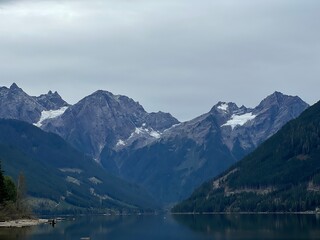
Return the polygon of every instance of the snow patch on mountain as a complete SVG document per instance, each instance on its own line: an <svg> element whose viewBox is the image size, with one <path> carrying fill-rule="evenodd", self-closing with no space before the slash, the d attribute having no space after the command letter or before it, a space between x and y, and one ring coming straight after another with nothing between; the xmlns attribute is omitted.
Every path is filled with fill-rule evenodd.
<svg viewBox="0 0 320 240"><path fill-rule="evenodd" d="M227 126L231 126L232 130L237 126L242 126L249 121L254 119L257 116L250 113L244 113L246 114L239 115L233 114L230 120L229 120L224 124L220 127Z"/></svg>
<svg viewBox="0 0 320 240"><path fill-rule="evenodd" d="M136 127L134 130L126 140L120 139L119 138L115 146L117 150L118 149L122 149L122 148L130 145L134 142L139 139L144 139L148 142L161 138L163 132L157 131L150 127L147 127L147 124L145 123L140 127Z"/></svg>
<svg viewBox="0 0 320 240"><path fill-rule="evenodd" d="M150 135L151 136L158 139L162 136L161 135L159 132L153 130L149 133Z"/></svg>
<svg viewBox="0 0 320 240"><path fill-rule="evenodd" d="M228 104L226 103L221 103L217 108L223 111L227 111L228 107Z"/></svg>
<svg viewBox="0 0 320 240"><path fill-rule="evenodd" d="M43 122L44 121L48 119L52 119L57 117L63 114L68 108L66 105L65 107L63 107L57 110L42 111L41 114L40 120L36 123L32 124L38 127L41 127Z"/></svg>
<svg viewBox="0 0 320 240"><path fill-rule="evenodd" d="M125 146L126 145L124 141L120 139L120 141L119 139L116 145L117 147L121 146Z"/></svg>
<svg viewBox="0 0 320 240"><path fill-rule="evenodd" d="M135 130L130 136L128 139L128 140L136 136L137 135L145 134L157 139L161 137L161 133L159 131L155 131L155 130L151 128L147 128L145 124L143 124L142 127L138 128L135 128ZM119 140L118 143L120 145L122 145L123 141Z"/></svg>
<svg viewBox="0 0 320 240"><path fill-rule="evenodd" d="M143 130L145 129L141 128L136 128L134 132L135 134L139 134L143 133Z"/></svg>

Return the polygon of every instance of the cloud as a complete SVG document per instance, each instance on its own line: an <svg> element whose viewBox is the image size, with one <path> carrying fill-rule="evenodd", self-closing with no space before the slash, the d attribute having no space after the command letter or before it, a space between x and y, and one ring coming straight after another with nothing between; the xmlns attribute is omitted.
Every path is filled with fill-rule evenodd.
<svg viewBox="0 0 320 240"><path fill-rule="evenodd" d="M116 93L125 94L137 100L150 111L162 110L171 112L181 120L189 119L207 111L219 100L230 101L253 106L268 94L276 90L295 95L299 95L310 103L318 100L316 88L319 74L320 50L320 33L318 29L320 2L308 0L304 1L292 0L261 0L257 1L241 0L205 0L201 1L189 0L139 0L45 1L28 1L10 1L12 4L2 4L0 11L0 78L4 85L15 81L34 95L50 89L58 90L69 102L75 102L85 95L97 89L105 89Z"/></svg>

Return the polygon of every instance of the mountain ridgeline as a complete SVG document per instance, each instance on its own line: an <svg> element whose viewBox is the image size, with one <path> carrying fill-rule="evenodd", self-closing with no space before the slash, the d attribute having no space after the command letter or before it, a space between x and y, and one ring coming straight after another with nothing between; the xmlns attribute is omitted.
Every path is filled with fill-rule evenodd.
<svg viewBox="0 0 320 240"><path fill-rule="evenodd" d="M289 212L314 211L320 206L320 101L302 113L300 117L287 123L281 130L261 145L254 151L222 174L198 188L191 197L174 207L172 212Z"/></svg>
<svg viewBox="0 0 320 240"><path fill-rule="evenodd" d="M256 108L252 109L243 106L239 108L236 104L220 102L207 113L195 119L173 126L162 134L160 138L153 141L146 145L139 146L137 142L120 149L103 149L101 156L101 162L104 167L120 177L143 186L155 197L157 197L165 206L184 199L190 195L196 187L224 171L254 149L261 143L278 131L285 123L299 115L299 114L309 106L298 97L287 96L276 92L262 101Z"/></svg>
<svg viewBox="0 0 320 240"><path fill-rule="evenodd" d="M14 83L9 88L3 87L0 88L0 118L9 119L14 119L24 121L32 124L37 122L40 120L42 112L50 110L56 110L60 108L66 106L70 105L62 99L60 95L56 92L52 93L51 91L38 97L34 97L30 96L26 93Z"/></svg>
<svg viewBox="0 0 320 240"><path fill-rule="evenodd" d="M167 113L160 112L156 113L147 113L140 104L125 96L115 95L109 92L99 90L83 99L76 104L68 108L65 113L58 117L44 122L43 129L60 135L78 149L93 157L99 161L101 152L105 148L111 148L120 147L124 144L123 140L130 138L135 139L134 135L138 130L143 128L149 131L143 140L146 144L156 138L161 132L175 124L179 121Z"/></svg>
<svg viewBox="0 0 320 240"><path fill-rule="evenodd" d="M276 92L267 97L255 108L239 107L234 103L219 102L208 112L190 121L181 123L170 114L161 112L149 113L137 102L128 97L100 90L84 98L74 105L70 105L63 100L58 93L50 93L35 97L30 96L15 84L8 88L4 87L0 88L0 118L15 119L31 123L45 131L57 134L79 152L84 153L88 159L94 159L96 164L103 167L106 172L133 184L137 184L147 191L164 206L170 205L186 198L198 187L206 181L216 176L249 153L279 130L284 124L300 115L309 105L298 97L289 96Z"/></svg>

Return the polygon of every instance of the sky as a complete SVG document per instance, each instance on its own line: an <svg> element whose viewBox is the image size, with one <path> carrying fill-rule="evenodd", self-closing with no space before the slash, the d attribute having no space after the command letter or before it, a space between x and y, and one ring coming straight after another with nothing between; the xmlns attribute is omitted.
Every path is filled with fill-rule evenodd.
<svg viewBox="0 0 320 240"><path fill-rule="evenodd" d="M49 90L58 91L65 100L72 104L99 89L128 96L139 102L148 112L159 111L169 112L181 121L188 120L207 112L219 101L234 102L241 106L254 107L264 98L277 90L289 95L297 95L311 105L320 99L320 27L320 0L145 0L0 0L0 86L10 86L14 81L30 95L39 95Z"/></svg>

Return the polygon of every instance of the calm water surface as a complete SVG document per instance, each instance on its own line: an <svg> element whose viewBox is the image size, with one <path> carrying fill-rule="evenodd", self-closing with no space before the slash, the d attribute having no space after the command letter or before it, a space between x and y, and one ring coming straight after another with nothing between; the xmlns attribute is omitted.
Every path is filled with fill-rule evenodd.
<svg viewBox="0 0 320 240"><path fill-rule="evenodd" d="M320 239L320 216L312 215L194 215L177 215L173 216L167 215L160 215L156 216L101 216L79 217L58 223L54 228L49 225L43 225L29 228L17 229L0 229L0 239L9 240L23 239L38 240L78 240L84 237L90 237L91 240L106 240L110 239L115 240L158 240L183 239L196 240L209 239L213 240L252 239Z"/></svg>

